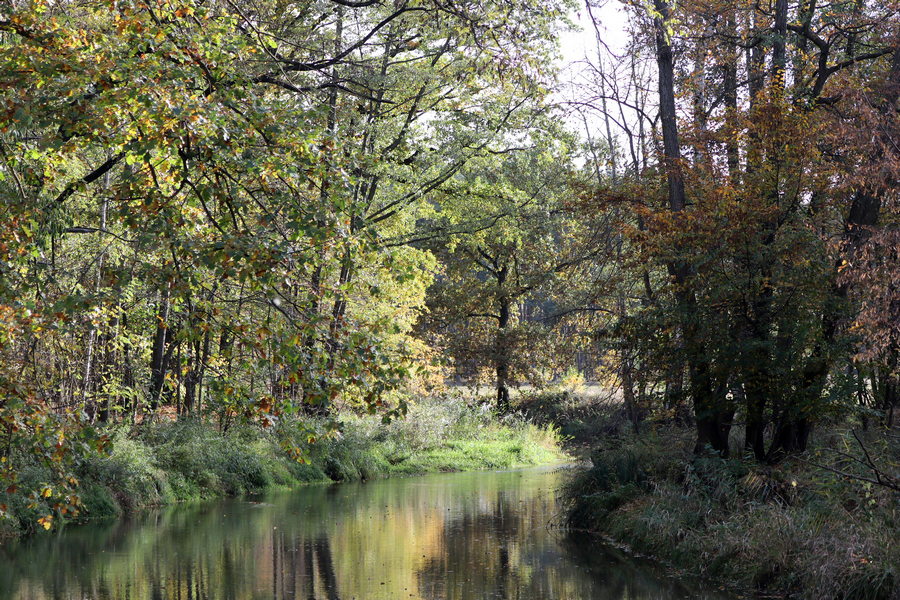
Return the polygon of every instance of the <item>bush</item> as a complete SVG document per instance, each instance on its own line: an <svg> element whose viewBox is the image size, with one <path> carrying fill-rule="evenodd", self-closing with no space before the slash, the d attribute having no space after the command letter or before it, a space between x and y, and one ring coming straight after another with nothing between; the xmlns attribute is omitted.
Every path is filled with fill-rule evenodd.
<svg viewBox="0 0 900 600"><path fill-rule="evenodd" d="M695 456L690 450L691 440L681 431L674 429L638 438L610 439L592 455L593 465L574 476L564 492L569 527L599 531L641 553L654 556L692 574L722 580L757 593L806 598L880 599L900 596L896 572L900 554L896 551L890 524L896 522L896 498L887 499L877 490L866 488L865 483L838 477L827 471L817 471L798 461L787 461L779 465L760 465L751 460L724 459L716 455Z"/></svg>
<svg viewBox="0 0 900 600"><path fill-rule="evenodd" d="M525 466L558 459L562 456L556 449L557 435L552 427L538 427L519 413L498 418L484 403L470 402L455 394L414 403L407 418L384 423L378 415L340 414L338 430L327 421L283 420L271 430L238 423L223 432L199 420L142 424L135 427L110 428L111 450L108 456L93 455L79 465L80 492L84 506L82 517L110 516L145 507L226 495L237 495L277 487L288 487L310 482L358 480L448 470ZM10 517L2 525L10 532L32 529L42 515L28 507L27 497L7 494ZM34 461L18 474L24 485L35 487L50 476Z"/></svg>
<svg viewBox="0 0 900 600"><path fill-rule="evenodd" d="M601 396L572 393L568 391L531 391L522 393L519 397L516 406L528 420L540 426L553 426L561 437L577 448L587 448L596 443L598 438L602 439L608 436L618 436L630 428L622 403L611 395Z"/></svg>

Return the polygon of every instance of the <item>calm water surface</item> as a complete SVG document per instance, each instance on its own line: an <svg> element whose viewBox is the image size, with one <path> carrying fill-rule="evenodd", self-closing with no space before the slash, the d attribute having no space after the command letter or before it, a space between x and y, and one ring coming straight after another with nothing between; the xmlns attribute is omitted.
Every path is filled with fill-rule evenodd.
<svg viewBox="0 0 900 600"><path fill-rule="evenodd" d="M691 598L726 600L729 596L666 578L664 573L648 565L640 565L590 540L571 540L548 527L556 515L556 490L567 475L562 468L542 468L517 471L438 475L355 484L312 486L292 492L168 508L118 522L71 527L60 533L0 545L0 598L20 600L255 600L259 599L424 600L516 599L525 600L625 600Z"/></svg>

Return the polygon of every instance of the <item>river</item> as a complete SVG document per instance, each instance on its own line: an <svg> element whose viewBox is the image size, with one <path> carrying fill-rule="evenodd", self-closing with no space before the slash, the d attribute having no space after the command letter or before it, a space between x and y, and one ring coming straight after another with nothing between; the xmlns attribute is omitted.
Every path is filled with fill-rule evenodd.
<svg viewBox="0 0 900 600"><path fill-rule="evenodd" d="M557 516L557 490L566 476L565 468L547 467L503 472L454 473L362 483L304 487L295 491L170 507L111 522L72 526L58 532L0 544L0 598L7 600L319 600L467 600L474 599L565 600L665 600L678 598L729 599L716 590L668 578L661 569L641 563L589 538L573 540L550 526Z"/></svg>

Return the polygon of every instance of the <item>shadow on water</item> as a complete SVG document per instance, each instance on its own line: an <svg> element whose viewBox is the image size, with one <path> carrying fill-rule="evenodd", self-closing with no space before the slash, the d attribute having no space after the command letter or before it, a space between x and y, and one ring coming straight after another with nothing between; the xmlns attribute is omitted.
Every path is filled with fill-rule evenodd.
<svg viewBox="0 0 900 600"><path fill-rule="evenodd" d="M145 513L127 520L71 527L60 533L0 544L0 598L18 600L258 600L264 599L347 600L418 599L422 600L515 599L546 600L728 598L713 591L666 579L664 571L637 562L588 538L565 536L547 527L557 510L555 492L567 474L557 469L533 469L521 471L445 475L304 488L293 492L175 507Z"/></svg>
<svg viewBox="0 0 900 600"><path fill-rule="evenodd" d="M696 600L727 600L735 597L700 581L674 578L664 567L647 559L635 557L589 534L577 532L564 534L558 541L565 556L584 571L590 579L595 594L602 590L596 598L642 598L653 599L688 598Z"/></svg>

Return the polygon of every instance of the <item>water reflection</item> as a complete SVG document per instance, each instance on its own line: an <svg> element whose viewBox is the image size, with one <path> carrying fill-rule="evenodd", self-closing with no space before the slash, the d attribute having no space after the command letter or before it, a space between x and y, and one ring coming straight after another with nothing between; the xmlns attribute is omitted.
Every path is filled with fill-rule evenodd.
<svg viewBox="0 0 900 600"><path fill-rule="evenodd" d="M688 588L603 548L591 540L562 539L547 527L556 509L554 492L565 475L557 470L539 469L502 473L453 474L358 484L314 487L247 500L231 500L161 510L125 521L69 528L60 534L0 545L0 597L21 600L210 600L305 599L309 600L398 599L442 600L473 599L617 599L724 598L715 593Z"/></svg>

